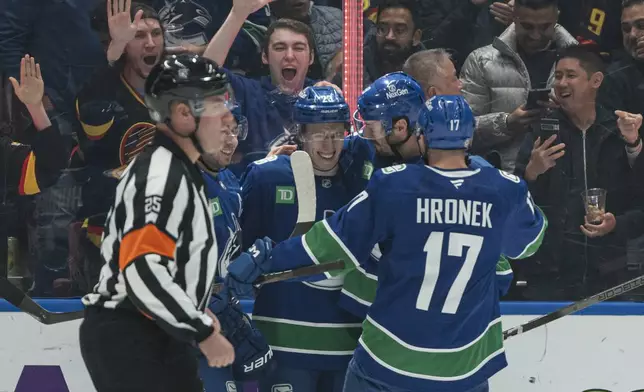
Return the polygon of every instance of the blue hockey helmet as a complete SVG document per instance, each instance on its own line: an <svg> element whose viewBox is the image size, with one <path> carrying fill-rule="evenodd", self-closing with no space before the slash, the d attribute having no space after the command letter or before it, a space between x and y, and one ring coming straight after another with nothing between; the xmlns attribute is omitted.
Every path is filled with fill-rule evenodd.
<svg viewBox="0 0 644 392"><path fill-rule="evenodd" d="M425 98L423 90L418 82L403 72L393 72L385 75L379 78L368 87L366 88L358 99L358 110L363 121L382 121L385 132L385 136L389 134L393 127L393 119L404 117L408 120L408 126L410 130L415 130L418 125L418 120Z"/></svg>
<svg viewBox="0 0 644 392"><path fill-rule="evenodd" d="M310 86L301 91L294 105L293 118L295 124L343 123L349 124L350 119L349 107L341 93L331 86Z"/></svg>
<svg viewBox="0 0 644 392"><path fill-rule="evenodd" d="M474 117L469 105L462 96L448 95L439 95L427 100L423 109L419 122L426 140L427 147L431 149L448 150L468 149L472 140L474 128Z"/></svg>

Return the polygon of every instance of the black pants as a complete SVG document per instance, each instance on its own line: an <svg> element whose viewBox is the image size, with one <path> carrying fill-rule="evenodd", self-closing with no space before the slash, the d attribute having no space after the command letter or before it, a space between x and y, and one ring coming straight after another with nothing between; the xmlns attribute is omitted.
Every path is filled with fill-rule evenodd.
<svg viewBox="0 0 644 392"><path fill-rule="evenodd" d="M189 345L178 341L166 333L152 321L137 313L124 310L112 310L94 307L85 310L85 318L80 328L80 345L83 358L97 392L203 392L203 387L198 374L198 364L195 352Z"/></svg>

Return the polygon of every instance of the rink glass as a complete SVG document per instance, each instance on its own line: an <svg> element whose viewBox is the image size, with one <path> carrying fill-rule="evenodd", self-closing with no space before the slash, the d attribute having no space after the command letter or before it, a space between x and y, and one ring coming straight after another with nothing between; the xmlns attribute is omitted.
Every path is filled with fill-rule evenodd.
<svg viewBox="0 0 644 392"><path fill-rule="evenodd" d="M594 224L599 224L602 222L605 211L606 196L607 192L605 189L595 188L584 191L581 195L583 200L587 218L589 223Z"/></svg>

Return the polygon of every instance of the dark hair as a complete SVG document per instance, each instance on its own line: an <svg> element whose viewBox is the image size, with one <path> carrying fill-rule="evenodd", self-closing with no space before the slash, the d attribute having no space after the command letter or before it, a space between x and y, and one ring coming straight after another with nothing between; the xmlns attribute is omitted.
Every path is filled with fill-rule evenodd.
<svg viewBox="0 0 644 392"><path fill-rule="evenodd" d="M315 42L312 30L309 26L301 22L292 19L282 18L270 24L265 34L265 38L262 47L262 51L267 54L268 54L270 39L275 31L281 29L289 30L295 33L303 35L306 37L311 53L314 53L315 49Z"/></svg>
<svg viewBox="0 0 644 392"><path fill-rule="evenodd" d="M538 10L550 7L558 8L558 0L515 0L515 7L524 7L529 8L534 10ZM569 0L563 0L566 1L571 1Z"/></svg>
<svg viewBox="0 0 644 392"><path fill-rule="evenodd" d="M579 46L572 46L561 49L558 53L557 63L563 59L568 58L577 59L579 62L581 67L590 75L591 75L597 72L605 73L605 64L600 55L592 49L585 46L577 45Z"/></svg>
<svg viewBox="0 0 644 392"><path fill-rule="evenodd" d="M417 0L384 0L378 7L376 21L379 21L381 13L385 10L393 8L398 8L407 9L411 14L414 25L414 29L420 28L421 24L419 17L418 7Z"/></svg>
<svg viewBox="0 0 644 392"><path fill-rule="evenodd" d="M640 5L644 4L644 0L622 0L622 9L625 9L636 5Z"/></svg>

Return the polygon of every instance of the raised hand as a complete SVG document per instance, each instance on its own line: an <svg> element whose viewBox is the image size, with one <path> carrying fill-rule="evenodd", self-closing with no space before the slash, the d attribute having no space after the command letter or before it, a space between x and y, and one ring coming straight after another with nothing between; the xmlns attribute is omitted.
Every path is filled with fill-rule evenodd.
<svg viewBox="0 0 644 392"><path fill-rule="evenodd" d="M264 7L275 0L233 0L233 4L232 11L238 14L238 15L246 17L251 14Z"/></svg>
<svg viewBox="0 0 644 392"><path fill-rule="evenodd" d="M525 171L525 179L529 181L533 181L540 175L544 173L556 165L556 161L565 154L565 143L560 143L551 147L558 135L553 135L541 144L541 138L537 138L534 144L530 160Z"/></svg>
<svg viewBox="0 0 644 392"><path fill-rule="evenodd" d="M623 111L616 110L615 113L618 118L617 125L624 139L630 143L636 143L639 137L639 129L641 128L643 120L643 116L640 114L634 114Z"/></svg>
<svg viewBox="0 0 644 392"><path fill-rule="evenodd" d="M139 10L132 21L130 16L131 8L131 0L107 0L106 3L107 7L108 25L111 39L124 45L130 42L135 36L137 29L137 24L141 19L143 14L143 10Z"/></svg>
<svg viewBox="0 0 644 392"><path fill-rule="evenodd" d="M20 72L20 83L13 77L9 78L13 86L14 91L16 95L22 103L28 106L41 104L42 102L44 91L44 83L41 74L40 65L36 63L34 58L26 55L21 59Z"/></svg>

